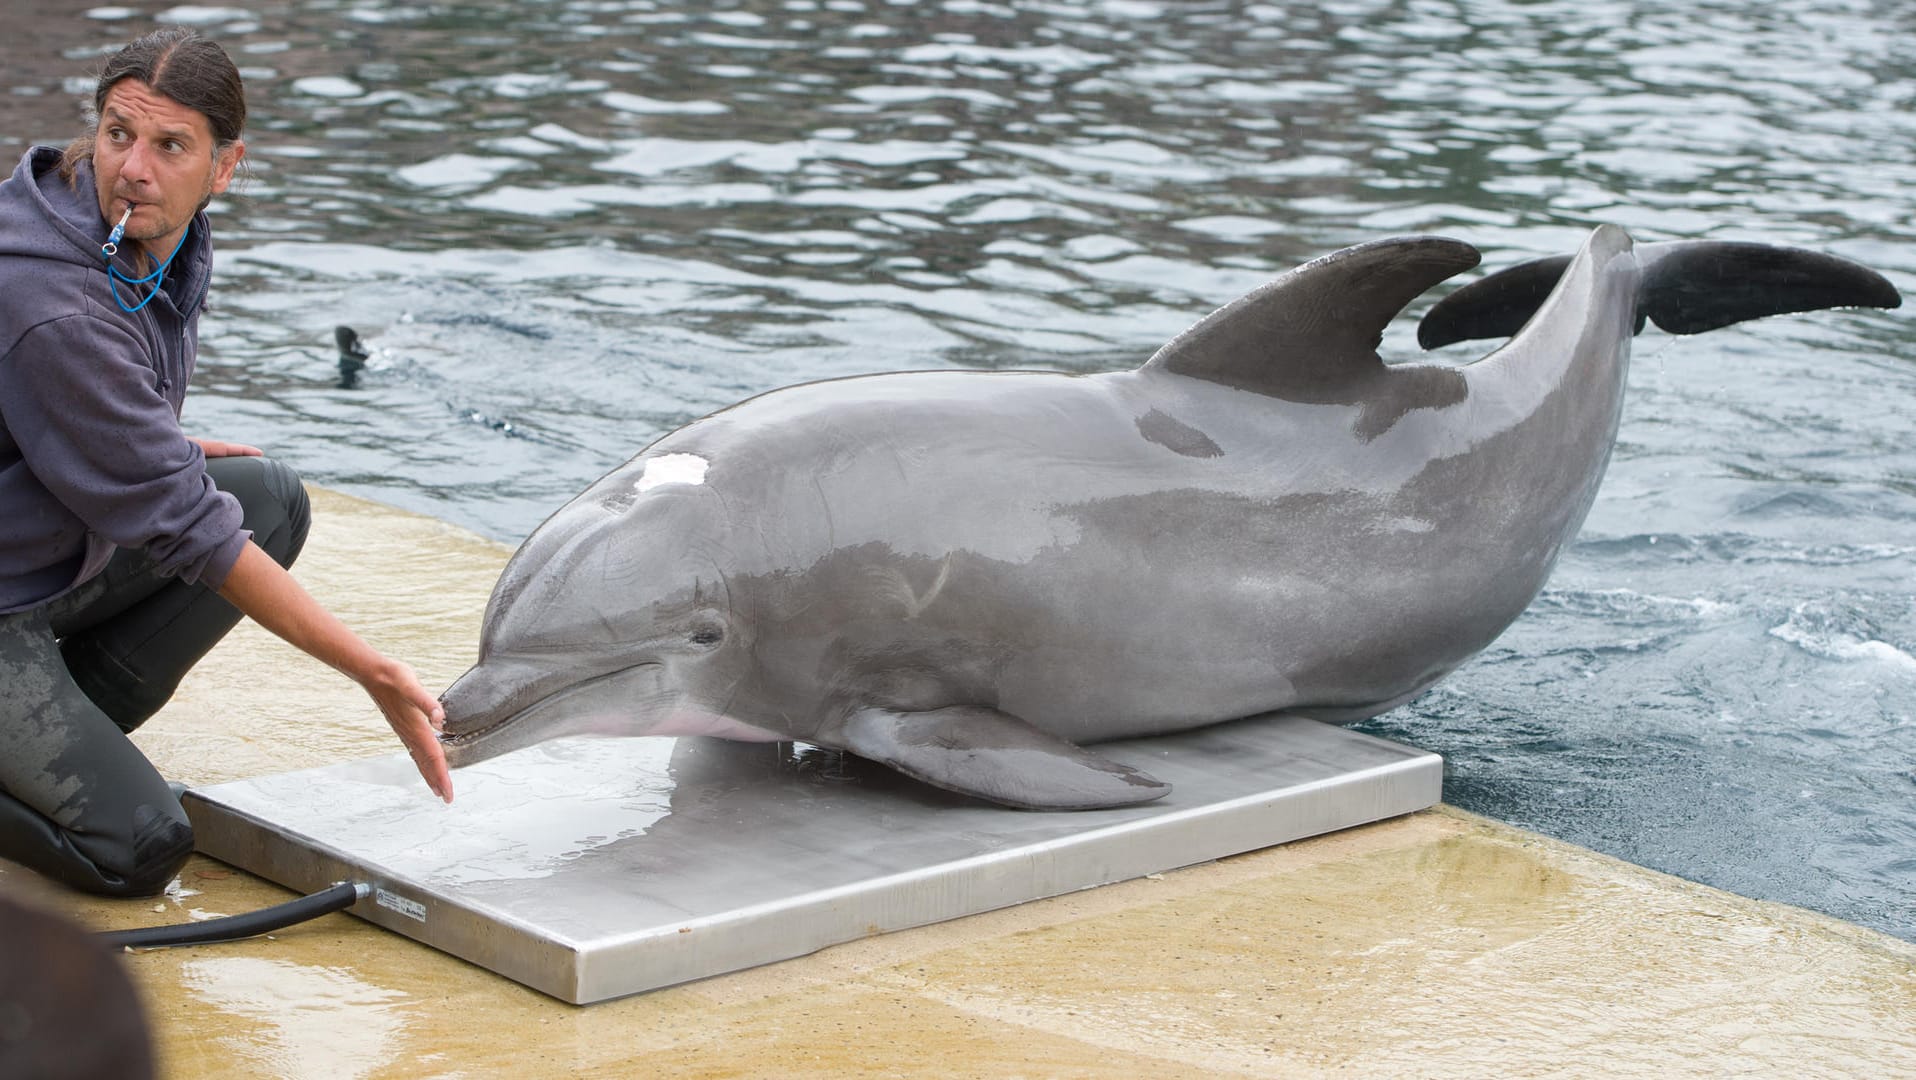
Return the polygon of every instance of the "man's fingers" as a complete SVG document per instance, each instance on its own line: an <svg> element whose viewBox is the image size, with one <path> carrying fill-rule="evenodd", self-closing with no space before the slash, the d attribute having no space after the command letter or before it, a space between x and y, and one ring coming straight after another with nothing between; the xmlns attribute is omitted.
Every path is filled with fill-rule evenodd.
<svg viewBox="0 0 1916 1080"><path fill-rule="evenodd" d="M413 760L422 777L435 794L447 802L451 802L451 782L443 748L429 725L415 725L406 740Z"/></svg>
<svg viewBox="0 0 1916 1080"><path fill-rule="evenodd" d="M205 456L212 458L234 456L263 456L263 451L259 448L244 444L228 442L220 440L203 439L198 441Z"/></svg>
<svg viewBox="0 0 1916 1080"><path fill-rule="evenodd" d="M387 714L390 724L406 746L416 768L430 789L445 802L452 802L452 783L443 748L436 731L443 724L443 711L437 708L430 710L420 708L417 699L407 703L412 707ZM436 699L430 699L436 708Z"/></svg>
<svg viewBox="0 0 1916 1080"><path fill-rule="evenodd" d="M443 750L438 747L436 742L432 745L411 745L408 750L416 768L433 793L447 803L452 802L452 786L449 770L444 758Z"/></svg>
<svg viewBox="0 0 1916 1080"><path fill-rule="evenodd" d="M436 696L427 695L422 709L431 728L436 732L443 731L445 723L445 714L443 705Z"/></svg>

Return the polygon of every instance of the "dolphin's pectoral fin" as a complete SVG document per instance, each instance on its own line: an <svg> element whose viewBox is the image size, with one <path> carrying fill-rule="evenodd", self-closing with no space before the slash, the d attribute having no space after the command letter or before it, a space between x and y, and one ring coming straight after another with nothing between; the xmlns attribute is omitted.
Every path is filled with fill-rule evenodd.
<svg viewBox="0 0 1916 1080"><path fill-rule="evenodd" d="M1886 278L1850 260L1809 250L1752 243L1709 241L1673 241L1635 245L1635 255L1642 268L1637 297L1636 330L1640 332L1647 319L1671 334L1695 334L1760 317L1841 307L1900 307L1900 294ZM1428 311L1418 329L1419 345L1430 350L1460 341L1514 336L1548 296L1572 259L1562 256L1528 261L1508 268L1456 290Z"/></svg>
<svg viewBox="0 0 1916 1080"><path fill-rule="evenodd" d="M1151 801L1167 794L1171 786L1129 767L1109 760L1035 728L1017 717L988 708L962 706L915 712L870 708L855 711L842 727L845 748L932 785L1012 807L1036 810L1082 810L1123 806Z"/></svg>
<svg viewBox="0 0 1916 1080"><path fill-rule="evenodd" d="M1477 249L1460 241L1427 236L1394 238L1357 245L1298 267L1206 317L1160 349L1144 367L1291 400L1345 403L1353 397L1353 387L1384 374L1386 368L1376 352L1386 325L1412 300L1437 283L1478 264Z"/></svg>

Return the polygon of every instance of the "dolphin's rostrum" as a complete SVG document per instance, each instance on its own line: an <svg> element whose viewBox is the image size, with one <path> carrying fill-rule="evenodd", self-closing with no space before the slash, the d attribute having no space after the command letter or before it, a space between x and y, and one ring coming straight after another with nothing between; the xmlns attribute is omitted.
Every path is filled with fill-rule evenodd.
<svg viewBox="0 0 1916 1080"><path fill-rule="evenodd" d="M1169 786L1081 746L1278 711L1344 723L1414 698L1489 643L1532 601L1591 506L1617 433L1630 341L1646 318L1680 334L1774 313L1838 306L1896 307L1901 298L1881 276L1842 259L1793 249L1702 241L1634 246L1622 229L1604 226L1571 258L1525 264L1456 291L1425 317L1424 344L1515 334L1506 345L1470 365L1385 364L1376 353L1384 326L1420 293L1479 261L1469 244L1430 236L1384 240L1343 250L1291 271L1205 318L1135 370L1100 374L947 371L878 375L799 385L753 398L668 434L558 511L515 554L490 599L477 664L445 693L448 758L460 766L561 734L710 735L753 740L797 740L851 751L943 788L1033 810L1114 807L1163 797Z"/></svg>

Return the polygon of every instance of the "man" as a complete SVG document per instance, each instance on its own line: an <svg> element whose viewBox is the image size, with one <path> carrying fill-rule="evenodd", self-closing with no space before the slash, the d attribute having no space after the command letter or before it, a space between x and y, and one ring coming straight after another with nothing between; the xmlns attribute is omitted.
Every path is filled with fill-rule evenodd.
<svg viewBox="0 0 1916 1080"><path fill-rule="evenodd" d="M450 801L450 778L436 734L444 712L408 667L374 651L308 595L286 571L305 537L309 507L296 474L250 447L185 436L178 419L196 351L198 318L212 270L206 204L229 185L243 154L244 91L237 69L219 46L188 30L164 29L136 40L110 58L96 88L94 129L66 148L33 147L0 188L0 855L87 892L145 896L163 889L191 850L191 832L175 793L125 736L170 698L180 678L244 614L363 685L379 706L434 792Z"/></svg>

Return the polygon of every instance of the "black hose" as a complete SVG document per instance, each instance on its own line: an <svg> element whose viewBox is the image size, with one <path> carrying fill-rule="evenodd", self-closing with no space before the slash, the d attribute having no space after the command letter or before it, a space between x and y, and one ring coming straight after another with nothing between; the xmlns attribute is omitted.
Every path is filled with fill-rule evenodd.
<svg viewBox="0 0 1916 1080"><path fill-rule="evenodd" d="M230 942L252 937L347 908L371 893L371 887L363 883L340 882L325 890L274 906L238 915L192 923L150 927L99 933L98 938L110 948L152 948Z"/></svg>

